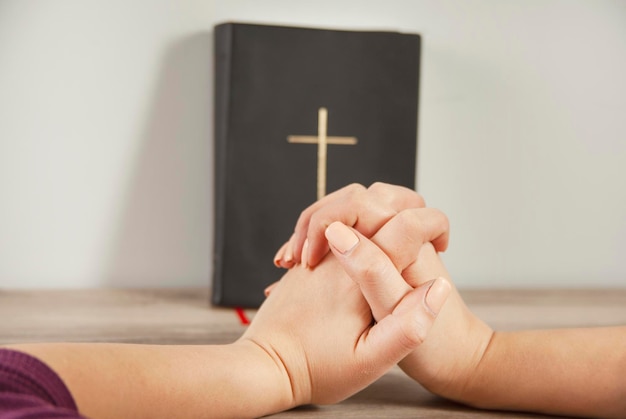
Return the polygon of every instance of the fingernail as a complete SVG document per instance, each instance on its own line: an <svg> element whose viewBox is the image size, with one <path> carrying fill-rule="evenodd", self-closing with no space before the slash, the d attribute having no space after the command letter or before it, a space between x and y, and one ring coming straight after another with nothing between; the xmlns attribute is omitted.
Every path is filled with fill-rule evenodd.
<svg viewBox="0 0 626 419"><path fill-rule="evenodd" d="M275 282L264 289L264 293L265 297L268 297L270 294L272 290L276 284Z"/></svg>
<svg viewBox="0 0 626 419"><path fill-rule="evenodd" d="M284 243L279 249L274 257L274 262L275 266L279 268L281 267L280 262L284 254L287 243Z"/></svg>
<svg viewBox="0 0 626 419"><path fill-rule="evenodd" d="M451 290L451 284L446 279L439 277L432 282L424 298L424 302L427 309L435 316L438 314L445 302Z"/></svg>
<svg viewBox="0 0 626 419"><path fill-rule="evenodd" d="M304 242L302 250L301 258L301 262L304 268L308 268L308 258L309 242L307 237Z"/></svg>
<svg viewBox="0 0 626 419"><path fill-rule="evenodd" d="M352 230L340 222L335 222L328 226L325 232L325 235L330 244L338 251L343 254L350 251L355 248L359 241L359 239Z"/></svg>

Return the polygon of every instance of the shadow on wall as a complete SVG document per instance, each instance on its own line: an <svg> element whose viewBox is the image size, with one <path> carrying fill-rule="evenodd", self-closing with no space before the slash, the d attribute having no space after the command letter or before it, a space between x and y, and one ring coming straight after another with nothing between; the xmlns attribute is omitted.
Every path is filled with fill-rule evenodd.
<svg viewBox="0 0 626 419"><path fill-rule="evenodd" d="M166 51L152 107L148 117L142 142L136 154L133 173L128 184L116 232L111 243L109 259L104 271L103 285L117 287L153 287L208 286L210 275L210 260L213 237L212 212L213 204L212 110L212 33L201 33L177 41Z"/></svg>

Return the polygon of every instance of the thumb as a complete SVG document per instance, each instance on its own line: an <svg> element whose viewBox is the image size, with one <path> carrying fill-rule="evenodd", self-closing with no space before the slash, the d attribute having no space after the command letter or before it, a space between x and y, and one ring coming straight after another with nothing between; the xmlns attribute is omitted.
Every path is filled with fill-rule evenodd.
<svg viewBox="0 0 626 419"><path fill-rule="evenodd" d="M348 275L357 283L373 314L378 323L362 335L357 346L367 365L385 367L393 366L416 348L425 338L432 325L437 314L445 302L451 290L451 284L442 277L414 289L408 285L389 257L379 246L356 231L336 221L327 228L326 235L331 249Z"/></svg>
<svg viewBox="0 0 626 419"><path fill-rule="evenodd" d="M362 341L362 345L359 349L365 362L371 365L383 363L390 367L396 364L416 348L424 341L434 322L437 315L446 301L451 290L451 284L445 279L440 277L421 286L406 294L392 312L371 328L369 332Z"/></svg>

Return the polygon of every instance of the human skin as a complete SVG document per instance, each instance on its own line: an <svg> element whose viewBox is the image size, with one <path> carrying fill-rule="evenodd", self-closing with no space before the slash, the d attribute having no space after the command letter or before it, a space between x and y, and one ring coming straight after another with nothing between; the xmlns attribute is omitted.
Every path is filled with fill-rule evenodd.
<svg viewBox="0 0 626 419"><path fill-rule="evenodd" d="M473 406L490 409L531 411L552 414L588 417L626 417L626 327L584 328L506 332L495 332L469 310L454 286L426 340L400 363L402 370L436 394ZM362 243L370 241L384 253L391 265L382 257L370 259L371 269L363 271L359 280L364 295L377 295L377 304L371 305L375 318L384 317L393 307L394 296L405 291L396 283L391 287L386 279L392 270L400 271L408 287L416 287L435 277L451 279L429 237L445 237L438 233L449 230L436 210L428 213L418 206L387 205L381 212L380 196L387 196L384 202L404 203L424 201L407 197L415 192L391 185L375 184L374 191L356 186L341 190L321 204L317 203L303 212L290 242L280 250L275 259L281 267L284 263L281 253L285 248L298 249L305 247L295 240L307 240L310 246L304 251L324 253L327 249L316 244L321 240L320 232L333 228L333 218L352 224ZM311 269L319 256L301 255ZM424 214L430 214L432 221L426 220ZM368 213L373 206L377 210Z"/></svg>
<svg viewBox="0 0 626 419"><path fill-rule="evenodd" d="M329 248L324 235L327 228L338 221L351 227L357 235L365 241L371 240L391 261L396 271L402 273L405 283L393 282L393 287L384 278L390 270L380 258L372 258L368 265L375 267L364 271L358 280L364 295L375 296L376 303L372 304L372 312L375 319L383 318L394 306L393 302L401 295L435 278L442 277L449 280L449 275L435 250L445 250L448 244L449 226L447 217L438 210L424 207L424 199L412 190L394 185L376 183L368 188L358 185L351 185L327 196L302 212L290 241L280 249L275 258L278 266L293 266L304 258L309 268L314 268L314 262L324 255ZM399 365L406 373L432 392L456 400L461 400L461 387L473 380L475 368L480 362L493 334L492 329L470 311L453 285L448 300L439 314L437 323L429 333L430 337L421 346L404 358ZM294 253L291 262L284 262L284 252L290 248L309 254L297 258ZM308 240L309 246L305 246L296 240Z"/></svg>
<svg viewBox="0 0 626 419"><path fill-rule="evenodd" d="M242 337L232 344L186 346L103 343L57 343L23 344L9 346L39 358L59 374L74 397L81 413L92 418L147 417L258 417L303 404L337 402L357 392L381 376L423 341L444 302L450 287L444 279L401 295L390 314L374 322L369 304L377 302L363 297L357 280L350 279L335 257L328 255L313 271L299 266L286 273L272 294L262 305ZM398 273L393 279L399 283L405 282ZM358 264L367 267L368 260L361 260Z"/></svg>
<svg viewBox="0 0 626 419"><path fill-rule="evenodd" d="M426 340L399 364L407 374L436 394L471 406L488 409L527 411L568 416L619 418L626 416L626 327L578 328L505 332L491 332L467 308L454 288ZM450 278L439 257L430 244L426 244L421 248L417 270L402 275L416 285L425 279L439 276ZM386 271L381 269L380 273L370 272L370 278L378 277L376 283L382 283Z"/></svg>
<svg viewBox="0 0 626 419"><path fill-rule="evenodd" d="M439 211L425 207L425 201L420 195L405 187L380 183L376 183L368 188L358 184L351 184L320 199L304 210L297 221L292 237L279 250L273 260L277 267L290 268L299 263L305 266L315 266L330 251L324 235L325 229L333 222L337 221L354 228L367 237L371 237L387 222L400 212L410 209L416 210L413 219L423 223L422 232L430 236L417 238L422 242L431 241L438 252L447 249L449 224L446 216Z"/></svg>

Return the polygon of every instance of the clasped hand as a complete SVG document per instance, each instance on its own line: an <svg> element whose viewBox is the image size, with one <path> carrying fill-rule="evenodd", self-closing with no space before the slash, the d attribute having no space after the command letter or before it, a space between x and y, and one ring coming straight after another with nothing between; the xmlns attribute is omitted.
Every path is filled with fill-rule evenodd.
<svg viewBox="0 0 626 419"><path fill-rule="evenodd" d="M451 393L469 377L489 339L491 330L468 311L450 280L436 253L447 249L449 222L440 211L424 207L424 201L417 193L402 187L377 183L366 189L359 185L351 185L327 196L302 212L292 237L278 252L275 259L276 265L290 269L281 280L267 290L268 297L241 340L256 343L274 360L283 377L293 406L308 403L332 403L345 399L377 379L397 363L412 377L433 391ZM459 351L473 351L472 357L458 356Z"/></svg>
<svg viewBox="0 0 626 419"><path fill-rule="evenodd" d="M42 343L10 345L11 349L39 359L60 377L83 414L89 417L258 417L307 403L331 403L343 400L380 377L395 364L433 393L473 406L491 409L533 411L560 415L621 418L626 417L626 356L626 326L610 327L494 332L467 309L437 254L448 246L448 219L438 210L425 208L423 199L416 192L401 187L377 183L368 188L353 184L324 198L302 212L292 236L275 256L275 264L289 269L280 281L267 289L268 297L241 338L229 345L141 345L110 343ZM49 409L48 398L39 401Z"/></svg>

